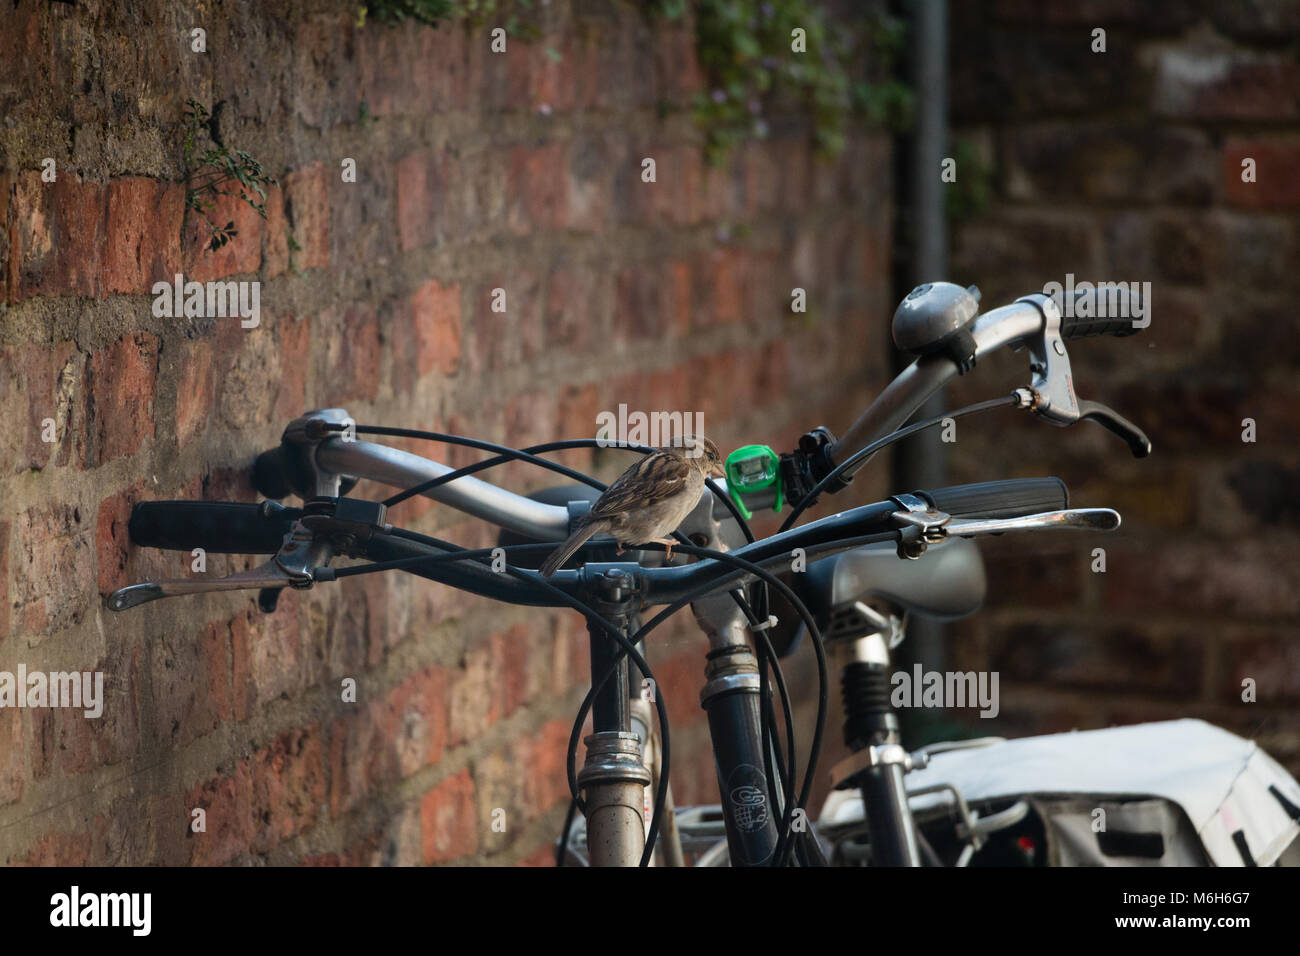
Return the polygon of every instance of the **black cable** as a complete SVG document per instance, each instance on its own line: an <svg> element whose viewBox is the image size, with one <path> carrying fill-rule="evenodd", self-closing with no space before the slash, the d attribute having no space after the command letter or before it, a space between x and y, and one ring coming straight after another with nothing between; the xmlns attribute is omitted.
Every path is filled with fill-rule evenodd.
<svg viewBox="0 0 1300 956"><path fill-rule="evenodd" d="M819 681L818 711L808 765L798 798L788 802L783 816L781 832L773 856L774 866L783 862L789 848L788 839L794 810L805 805L810 793L823 738L828 698L828 682L825 652L820 633L812 614L790 587L761 566L785 561L787 556L779 554L770 556L760 563L749 562L728 552L720 552L690 545L681 547L684 552L721 561L756 575L780 591L805 623L817 658ZM664 608L632 638L634 643L672 614L709 591L711 587L707 582L698 591L690 593ZM895 536L893 532L853 538L844 543L854 546L891 539ZM595 695L589 693L580 710L580 716L583 720ZM576 745L571 741L572 749L567 758L571 763L576 757Z"/></svg>
<svg viewBox="0 0 1300 956"><path fill-rule="evenodd" d="M620 647L621 654L629 656L645 675L653 680L653 674L648 664L635 647L635 641L629 641L612 623L581 601L548 582L535 572L517 568L507 564L504 571L513 577L537 584L552 592L600 626ZM657 838L662 808L665 801L670 760L670 738L666 707L660 694L655 694L655 702L660 724L662 768L660 786L656 789L655 802L645 848L640 865L648 866ZM385 570L400 566L412 566L422 561L429 563L490 557L494 549L462 549L454 553L423 556L340 569L336 576L346 571L356 574ZM390 534L429 546L445 547L446 543L412 531L395 528ZM576 776L570 775L571 790L576 798ZM540 545L517 545L512 548L536 548Z"/></svg>
<svg viewBox="0 0 1300 956"><path fill-rule="evenodd" d="M780 527L778 533L788 530L793 526L794 522L807 508L816 503L817 497L825 487L846 472L852 475L856 465L886 446L946 420L959 418L982 411L1017 404L1019 400L1014 396L1008 396L977 403L933 417L895 431L866 446L840 464L818 482L793 510Z"/></svg>
<svg viewBox="0 0 1300 956"><path fill-rule="evenodd" d="M577 801L571 797L562 829L561 840L557 843L556 854L556 868L565 866L565 856L568 842L568 838L577 809Z"/></svg>

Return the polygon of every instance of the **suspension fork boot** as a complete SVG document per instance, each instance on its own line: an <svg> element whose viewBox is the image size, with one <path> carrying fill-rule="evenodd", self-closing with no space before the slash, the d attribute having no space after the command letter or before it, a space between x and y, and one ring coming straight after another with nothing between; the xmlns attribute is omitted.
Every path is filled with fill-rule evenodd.
<svg viewBox="0 0 1300 956"><path fill-rule="evenodd" d="M605 731L585 737L586 759L578 778L578 786L583 791L586 808L588 849L591 866L637 866L642 856L646 839L645 788L651 781L650 771L643 765L639 737L631 732Z"/></svg>
<svg viewBox="0 0 1300 956"><path fill-rule="evenodd" d="M716 649L709 653L705 671L707 682L701 693L701 704L708 716L732 866L763 866L771 864L778 837L778 809L770 801L761 741L760 702L760 681L756 658L747 644L735 644Z"/></svg>

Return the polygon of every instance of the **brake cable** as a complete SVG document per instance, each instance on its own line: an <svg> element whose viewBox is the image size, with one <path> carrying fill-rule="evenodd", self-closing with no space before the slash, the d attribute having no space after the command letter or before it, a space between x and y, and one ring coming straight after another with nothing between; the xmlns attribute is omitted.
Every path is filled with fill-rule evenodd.
<svg viewBox="0 0 1300 956"><path fill-rule="evenodd" d="M979 412L1007 406L1019 405L1018 397L1013 394L1007 396L976 403L923 420L890 433L864 447L833 469L812 488L794 508L781 525L778 533L789 530L797 518L809 507L815 503L820 491L847 472L851 476L857 465L888 445L935 425Z"/></svg>

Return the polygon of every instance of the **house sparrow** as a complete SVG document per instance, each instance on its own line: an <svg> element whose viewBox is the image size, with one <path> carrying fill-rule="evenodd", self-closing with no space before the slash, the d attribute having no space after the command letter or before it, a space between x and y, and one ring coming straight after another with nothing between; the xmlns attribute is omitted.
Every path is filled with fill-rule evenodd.
<svg viewBox="0 0 1300 956"><path fill-rule="evenodd" d="M704 492L706 475L722 477L722 459L716 445L707 438L687 435L674 440L672 444L647 455L630 467L605 490L570 535L541 565L540 574L548 579L592 536L603 533L614 536L621 554L625 546L652 543L666 544L669 559L675 541L669 536L696 506Z"/></svg>

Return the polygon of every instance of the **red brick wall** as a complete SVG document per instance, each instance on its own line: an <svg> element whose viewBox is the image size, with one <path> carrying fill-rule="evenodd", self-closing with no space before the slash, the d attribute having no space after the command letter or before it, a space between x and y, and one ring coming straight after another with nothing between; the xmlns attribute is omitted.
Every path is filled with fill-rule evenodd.
<svg viewBox="0 0 1300 956"><path fill-rule="evenodd" d="M964 480L1059 473L1079 504L1117 507L1124 527L1106 540L997 541L983 548L990 565L991 609L959 629L953 644L960 664L1002 672L1003 733L1028 733L1197 715L1254 739L1300 773L1300 597L1295 566L1300 550L1300 415L1300 336L1296 321L1300 244L1300 58L1300 10L1295 3L1121 3L1047 4L983 0L953 5L953 123L991 166L993 196L987 212L954 232L953 277L983 287L986 305L1002 303L1073 272L1079 279L1152 282L1152 325L1137 337L1116 341L1084 340L1070 349L1080 395L1112 404L1149 431L1154 456L1135 462L1120 442L1089 423L1062 432L1005 411L999 423L959 423L952 477ZM1006 354L954 388L954 404L985 397L1026 381L1025 357ZM1093 574L1089 551L1099 544L1107 550L1107 572ZM1107 32L1107 53L1090 53L1091 33L1098 26ZM1256 159L1257 182L1241 182L1241 159ZM1241 680L1258 682L1258 702L1242 703ZM1257 422L1257 442L1242 443L1242 420Z"/></svg>
<svg viewBox="0 0 1300 956"><path fill-rule="evenodd" d="M355 25L355 4L229 4L206 14L160 0L128 4L49 4L20 0L0 14L0 541L0 668L103 670L108 702L99 721L65 710L0 710L0 861L118 864L518 862L544 860L567 803L562 760L571 718L587 686L585 634L576 615L503 608L411 577L371 576L284 596L275 615L258 614L246 593L171 599L117 615L103 609L102 595L126 582L188 573L189 555L132 548L124 524L134 501L183 497L253 501L248 466L302 410L344 404L359 421L453 430L514 445L593 434L596 411L618 406L700 410L718 444L784 443L815 423L843 427L882 381L890 299L887 254L892 219L889 138L857 135L839 163L816 165L797 121L768 143L738 150L720 170L706 168L686 105L702 83L687 28L648 25L630 4L548 4L541 39L491 55L485 31ZM226 143L253 153L282 184L269 194L267 222L232 202L239 237L214 254L184 225L180 121L187 96L215 106ZM675 785L681 802L716 798L699 701L704 643L685 626L671 629L651 650L674 723ZM180 271L188 278L260 280L262 325L247 331L236 320L153 317L151 283ZM491 540L491 530L423 501L403 504L391 517L472 546ZM566 461L612 475L626 458L575 453ZM497 479L523 491L549 483L525 468L505 468ZM810 315L789 315L793 287L808 289ZM211 556L209 574L239 570L251 561ZM408 444L456 464L474 455ZM190 29L207 30L207 53L190 52ZM657 183L640 182L640 160L656 158ZM358 680L358 702L340 701L342 678ZM193 809L206 809L207 832L188 832ZM342 158L357 160L357 183L341 182ZM488 308L495 287L507 290L506 314ZM41 181L44 158L56 160L57 181ZM55 420L56 442L41 441L42 420ZM495 808L506 810L506 832L491 828ZM885 490L863 479L860 498Z"/></svg>

